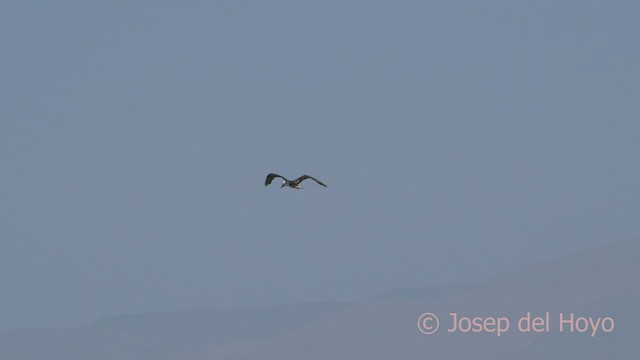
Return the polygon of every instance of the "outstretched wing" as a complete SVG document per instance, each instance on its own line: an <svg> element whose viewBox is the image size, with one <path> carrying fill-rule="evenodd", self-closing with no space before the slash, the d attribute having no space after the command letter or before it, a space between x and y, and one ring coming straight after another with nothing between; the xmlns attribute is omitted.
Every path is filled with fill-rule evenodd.
<svg viewBox="0 0 640 360"><path fill-rule="evenodd" d="M285 178L279 175L274 173L269 173L271 174L268 174L265 180L265 186L267 186L272 182L274 178L283 178L281 179L286 180Z"/></svg>
<svg viewBox="0 0 640 360"><path fill-rule="evenodd" d="M295 180L298 184L306 179L311 179L315 181L320 185L327 187L327 185L326 185L317 179L311 176L307 175L304 175Z"/></svg>

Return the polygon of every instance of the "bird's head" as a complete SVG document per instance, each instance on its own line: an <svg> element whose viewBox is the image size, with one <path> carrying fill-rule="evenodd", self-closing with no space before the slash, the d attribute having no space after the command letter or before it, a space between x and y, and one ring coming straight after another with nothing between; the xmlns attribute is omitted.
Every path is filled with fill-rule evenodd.
<svg viewBox="0 0 640 360"><path fill-rule="evenodd" d="M283 182L281 186L282 189L285 185L286 183L287 182L283 180Z"/></svg>

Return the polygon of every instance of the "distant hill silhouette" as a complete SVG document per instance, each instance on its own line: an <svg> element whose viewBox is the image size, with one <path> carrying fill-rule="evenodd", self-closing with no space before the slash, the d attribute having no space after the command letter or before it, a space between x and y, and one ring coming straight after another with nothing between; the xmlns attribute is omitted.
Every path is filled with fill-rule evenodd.
<svg viewBox="0 0 640 360"><path fill-rule="evenodd" d="M449 359L628 359L636 357L636 344L640 336L640 242L633 240L594 248L536 264L530 264L477 284L457 284L418 288L396 289L358 303L321 303L295 304L261 308L188 311L110 316L101 319L86 327L53 329L24 329L0 333L0 359L42 359L274 359L407 359L426 358ZM498 339L495 334L447 333L449 312L479 316L507 316L515 320L527 312L539 315L547 311L556 316L560 312L596 317L609 316L615 319L615 329L611 334L601 333L595 337L577 333L558 333L555 318L549 334L523 334L512 329ZM441 318L441 328L435 335L424 335L417 330L417 317L424 312L433 312Z"/></svg>

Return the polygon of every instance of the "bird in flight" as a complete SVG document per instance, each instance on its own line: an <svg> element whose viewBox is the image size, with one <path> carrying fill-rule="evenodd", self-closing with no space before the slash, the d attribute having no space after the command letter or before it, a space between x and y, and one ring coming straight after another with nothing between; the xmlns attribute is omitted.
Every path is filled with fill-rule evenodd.
<svg viewBox="0 0 640 360"><path fill-rule="evenodd" d="M300 185L301 182L307 179L312 179L320 185L327 187L325 184L311 176L307 175L300 176L299 178L293 180L289 180L282 176L274 173L267 174L265 181L265 186L268 186L272 182L274 178L280 178L284 180L281 187L287 186L296 189L303 189Z"/></svg>

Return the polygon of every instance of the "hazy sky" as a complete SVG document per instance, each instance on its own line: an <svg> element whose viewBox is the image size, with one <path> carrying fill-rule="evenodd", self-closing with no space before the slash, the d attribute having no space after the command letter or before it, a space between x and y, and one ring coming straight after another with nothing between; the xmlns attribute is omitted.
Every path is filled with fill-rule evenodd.
<svg viewBox="0 0 640 360"><path fill-rule="evenodd" d="M103 315L194 308L264 305L304 301L359 300L396 287L480 280L521 265L599 244L640 236L640 188L640 6L636 1L484 2L170 1L1 1L0 14L0 329L30 326L84 325ZM294 178L307 172L328 184L328 189L306 181L302 191L263 186L265 174L272 171Z"/></svg>

